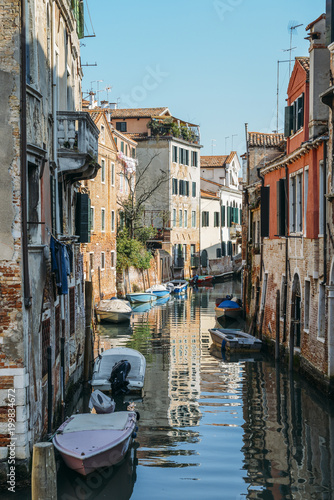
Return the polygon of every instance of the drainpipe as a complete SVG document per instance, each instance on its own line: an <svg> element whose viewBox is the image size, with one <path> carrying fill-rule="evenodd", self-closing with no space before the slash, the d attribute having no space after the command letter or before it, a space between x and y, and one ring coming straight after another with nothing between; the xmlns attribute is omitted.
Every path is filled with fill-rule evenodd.
<svg viewBox="0 0 334 500"><path fill-rule="evenodd" d="M26 117L26 59L27 55L26 48L26 1L22 0L21 5L21 94L20 98L21 102L20 127L20 134L21 138L20 147L21 188L22 231L22 253L23 275L24 301L25 308L31 307L30 281L29 278L28 251L27 217L27 140Z"/></svg>
<svg viewBox="0 0 334 500"><path fill-rule="evenodd" d="M246 239L245 252L246 268L247 268L248 256L248 252L249 230L249 221L250 215L248 199L248 189L250 177L249 157L248 136L248 125L249 124L245 123L245 128L246 148L247 170L246 182L245 193L245 206L244 210L247 210L246 225ZM243 294L244 316L244 320L246 316L246 308L247 288L245 285L243 288ZM249 270L247 269L247 285L249 278Z"/></svg>
<svg viewBox="0 0 334 500"><path fill-rule="evenodd" d="M55 205L56 231L57 238L61 232L60 229L59 206L58 174L57 141L57 94L58 90L57 85L57 78L56 55L55 32L55 1L52 4L52 28L51 32L52 41L51 39L52 51L52 105L53 127L53 154L54 166L55 188L55 196L56 200Z"/></svg>
<svg viewBox="0 0 334 500"><path fill-rule="evenodd" d="M323 284L327 285L326 284L327 280L327 234L326 226L327 222L326 205L327 197L326 199L327 178L327 174L326 176L327 170L327 144L325 140L323 143L324 150L323 159L324 164L323 187L324 204L323 215L323 228L324 232L323 253Z"/></svg>
<svg viewBox="0 0 334 500"><path fill-rule="evenodd" d="M263 237L261 233L261 237L260 254L260 283L262 282L262 278L263 258ZM261 181L262 187L264 187L264 177L261 175L260 170L261 167L258 167L257 170L257 174L258 176Z"/></svg>
<svg viewBox="0 0 334 500"><path fill-rule="evenodd" d="M288 281L287 283L288 275L288 222L289 218L288 189L288 168L286 164L285 166L286 189L285 196L285 238L286 242L285 253L285 274L284 289L283 312L283 320L284 318L283 327L283 344L286 340L287 314L287 295Z"/></svg>

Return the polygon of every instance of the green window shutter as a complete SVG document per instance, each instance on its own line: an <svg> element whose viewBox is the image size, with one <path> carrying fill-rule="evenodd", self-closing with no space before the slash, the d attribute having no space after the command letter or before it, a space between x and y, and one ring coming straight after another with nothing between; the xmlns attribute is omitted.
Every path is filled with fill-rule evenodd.
<svg viewBox="0 0 334 500"><path fill-rule="evenodd" d="M292 106L288 106L286 107L285 108L285 118L284 131L284 135L285 137L289 137L291 134L293 130L293 108Z"/></svg>
<svg viewBox="0 0 334 500"><path fill-rule="evenodd" d="M79 243L90 243L90 200L88 194L84 193L77 193L76 210L76 233L79 237Z"/></svg>
<svg viewBox="0 0 334 500"><path fill-rule="evenodd" d="M221 207L221 226L224 227L225 227L225 214L226 208L223 204Z"/></svg>
<svg viewBox="0 0 334 500"><path fill-rule="evenodd" d="M285 210L285 194L286 184L285 179L281 179L276 183L277 189L277 235L281 236L285 236L286 217Z"/></svg>
<svg viewBox="0 0 334 500"><path fill-rule="evenodd" d="M270 188L268 187L262 186L261 189L261 237L269 237L269 219L270 199Z"/></svg>
<svg viewBox="0 0 334 500"><path fill-rule="evenodd" d="M227 255L226 248L226 243L224 240L222 243L222 256L226 256Z"/></svg>
<svg viewBox="0 0 334 500"><path fill-rule="evenodd" d="M227 227L231 227L231 219L232 219L231 215L231 211L232 207L228 206L227 209Z"/></svg>

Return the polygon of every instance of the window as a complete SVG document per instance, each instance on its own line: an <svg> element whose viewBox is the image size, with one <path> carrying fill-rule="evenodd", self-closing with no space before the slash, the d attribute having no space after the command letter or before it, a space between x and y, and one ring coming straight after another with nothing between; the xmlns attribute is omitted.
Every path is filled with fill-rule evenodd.
<svg viewBox="0 0 334 500"><path fill-rule="evenodd" d="M101 231L104 232L105 230L105 210L103 207L101 210Z"/></svg>
<svg viewBox="0 0 334 500"><path fill-rule="evenodd" d="M184 182L183 180L179 180L179 195L183 195L184 193Z"/></svg>
<svg viewBox="0 0 334 500"><path fill-rule="evenodd" d="M115 252L113 251L111 251L111 268L114 268L115 266Z"/></svg>
<svg viewBox="0 0 334 500"><path fill-rule="evenodd" d="M111 185L114 186L115 184L115 164L113 163L111 163Z"/></svg>
<svg viewBox="0 0 334 500"><path fill-rule="evenodd" d="M121 231L124 227L125 223L125 215L123 211L120 211L119 214L119 227Z"/></svg>
<svg viewBox="0 0 334 500"><path fill-rule="evenodd" d="M125 148L125 154L127 157L128 153L128 146L126 143Z"/></svg>
<svg viewBox="0 0 334 500"><path fill-rule="evenodd" d="M184 164L184 152L183 148L179 148L179 162L180 164Z"/></svg>
<svg viewBox="0 0 334 500"><path fill-rule="evenodd" d="M192 182L192 197L196 197L196 182Z"/></svg>
<svg viewBox="0 0 334 500"><path fill-rule="evenodd" d="M177 226L176 225L176 209L173 209L173 220L172 218L173 227Z"/></svg>
<svg viewBox="0 0 334 500"><path fill-rule="evenodd" d="M325 285L321 284L319 287L318 309L318 338L324 339L325 337L325 325L326 321L325 308L326 304L325 295Z"/></svg>
<svg viewBox="0 0 334 500"><path fill-rule="evenodd" d="M285 119L284 134L286 138L292 135L302 128L304 124L304 92L294 102L293 104L285 108Z"/></svg>
<svg viewBox="0 0 334 500"><path fill-rule="evenodd" d="M94 207L91 206L90 209L90 230L93 231L94 231L95 226L94 213Z"/></svg>
<svg viewBox="0 0 334 500"><path fill-rule="evenodd" d="M196 211L192 211L192 227L195 228L196 226Z"/></svg>
<svg viewBox="0 0 334 500"><path fill-rule="evenodd" d="M69 307L70 323L69 327L70 331L70 335L73 335L75 332L75 287L72 287L68 289L69 295Z"/></svg>
<svg viewBox="0 0 334 500"><path fill-rule="evenodd" d="M189 165L189 150L184 150L184 161L185 165Z"/></svg>
<svg viewBox="0 0 334 500"><path fill-rule="evenodd" d="M172 194L178 194L178 180L174 178L172 180Z"/></svg>
<svg viewBox="0 0 334 500"><path fill-rule="evenodd" d="M104 143L105 141L105 129L104 125L101 125L101 142Z"/></svg>
<svg viewBox="0 0 334 500"><path fill-rule="evenodd" d="M124 143L125 142L121 141L121 152L125 153L124 152Z"/></svg>
<svg viewBox="0 0 334 500"><path fill-rule="evenodd" d="M114 232L115 230L115 212L116 211L112 210L111 215L111 231Z"/></svg>
<svg viewBox="0 0 334 500"><path fill-rule="evenodd" d="M305 281L305 297L304 316L304 329L308 330L309 329L310 309L310 281L306 280L308 281Z"/></svg>
<svg viewBox="0 0 334 500"><path fill-rule="evenodd" d="M127 123L125 122L116 122L116 130L120 131L121 132L127 132Z"/></svg>
<svg viewBox="0 0 334 500"><path fill-rule="evenodd" d="M173 162L177 163L178 158L177 149L179 149L175 146L173 146Z"/></svg>
<svg viewBox="0 0 334 500"><path fill-rule="evenodd" d="M305 169L304 178L304 227L305 235L306 237L307 223L307 211L308 191L308 183L309 173L308 169Z"/></svg>
<svg viewBox="0 0 334 500"><path fill-rule="evenodd" d="M221 257L221 248L216 248L216 257L219 258Z"/></svg>
<svg viewBox="0 0 334 500"><path fill-rule="evenodd" d="M180 208L179 213L179 227L182 227L183 224L182 223L183 219L182 214L183 216L182 211Z"/></svg>
<svg viewBox="0 0 334 500"><path fill-rule="evenodd" d="M189 196L189 181L184 181L185 193L183 193L187 196Z"/></svg>
<svg viewBox="0 0 334 500"><path fill-rule="evenodd" d="M202 214L202 227L208 227L209 225L209 212L205 211L203 211Z"/></svg>
<svg viewBox="0 0 334 500"><path fill-rule="evenodd" d="M188 226L188 210L184 210L184 227L187 228Z"/></svg>
<svg viewBox="0 0 334 500"><path fill-rule="evenodd" d="M290 176L290 201L289 199L290 207L290 232L301 232L303 225L302 199L303 186L303 177L301 172L293 176Z"/></svg>
<svg viewBox="0 0 334 500"><path fill-rule="evenodd" d="M187 259L187 245L185 244L183 244L182 254L184 261L184 263Z"/></svg>
<svg viewBox="0 0 334 500"><path fill-rule="evenodd" d="M226 207L223 205L221 205L221 226L224 227L225 227L225 215Z"/></svg>
<svg viewBox="0 0 334 500"><path fill-rule="evenodd" d="M104 183L105 183L105 160L103 159L101 159L101 182Z"/></svg>
<svg viewBox="0 0 334 500"><path fill-rule="evenodd" d="M191 156L191 166L195 166L196 168L198 165L198 155L197 151L192 151Z"/></svg>
<svg viewBox="0 0 334 500"><path fill-rule="evenodd" d="M219 227L220 223L219 225L219 212L214 212L214 227Z"/></svg>
<svg viewBox="0 0 334 500"><path fill-rule="evenodd" d="M285 208L286 204L286 179L281 179L276 183L277 195L277 236L285 236L286 224L286 216L285 212L286 212Z"/></svg>
<svg viewBox="0 0 334 500"><path fill-rule="evenodd" d="M101 270L105 269L105 252L101 252Z"/></svg>
<svg viewBox="0 0 334 500"><path fill-rule="evenodd" d="M136 156L136 152L135 148L132 148L132 152L131 155L132 153L132 158L135 158Z"/></svg>

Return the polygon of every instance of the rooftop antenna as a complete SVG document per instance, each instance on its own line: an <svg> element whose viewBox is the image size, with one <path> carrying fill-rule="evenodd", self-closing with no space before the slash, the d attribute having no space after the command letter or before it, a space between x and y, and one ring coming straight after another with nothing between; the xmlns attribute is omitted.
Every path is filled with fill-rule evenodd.
<svg viewBox="0 0 334 500"><path fill-rule="evenodd" d="M108 98L109 94L109 90L110 92L112 87L111 86L107 86L106 85L105 90L107 93L107 100L109 104L109 96Z"/></svg>
<svg viewBox="0 0 334 500"><path fill-rule="evenodd" d="M304 24L294 24L298 22L296 21L290 21L288 28L290 31L290 48L285 51L290 51L289 64L289 78L290 80L291 70L291 60L292 50L293 50L297 47L293 47L292 49L292 40L293 30L295 30L299 27L303 25Z"/></svg>
<svg viewBox="0 0 334 500"><path fill-rule="evenodd" d="M100 93L99 88L99 83L104 81L102 80L98 80L96 81L97 83L97 104L99 107L99 91Z"/></svg>
<svg viewBox="0 0 334 500"><path fill-rule="evenodd" d="M277 122L276 120L277 125L276 129L276 133L278 133L278 128L279 110L279 64L289 62L291 62L291 60L283 60L279 61L278 59L277 64Z"/></svg>
<svg viewBox="0 0 334 500"><path fill-rule="evenodd" d="M213 139L212 138L211 145L212 156L214 152L214 147L216 147L216 144L213 144L217 141Z"/></svg>
<svg viewBox="0 0 334 500"><path fill-rule="evenodd" d="M229 137L230 136L226 136L225 139L225 154L227 154L227 140Z"/></svg>

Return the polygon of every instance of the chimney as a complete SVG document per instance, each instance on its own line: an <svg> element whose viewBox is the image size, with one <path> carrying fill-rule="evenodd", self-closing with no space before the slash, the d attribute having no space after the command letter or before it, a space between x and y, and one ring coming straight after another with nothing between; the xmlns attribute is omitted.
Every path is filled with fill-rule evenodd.
<svg viewBox="0 0 334 500"><path fill-rule="evenodd" d="M110 103L109 105L110 109L112 109L116 110L117 108L117 103Z"/></svg>
<svg viewBox="0 0 334 500"><path fill-rule="evenodd" d="M107 100L103 100L102 102L101 100L101 108L105 109L109 107L109 102Z"/></svg>
<svg viewBox="0 0 334 500"><path fill-rule="evenodd" d="M309 90L310 94L309 105L309 138L312 139L325 132L328 122L328 107L320 100L319 95L329 87L330 81L330 54L326 44L326 15L322 14L317 20L307 26L306 30L310 32L306 38L310 41L309 55L310 59L309 82Z"/></svg>
<svg viewBox="0 0 334 500"><path fill-rule="evenodd" d="M94 109L97 105L97 101L94 99L95 93L91 91L89 94L89 98L90 102L89 109Z"/></svg>

